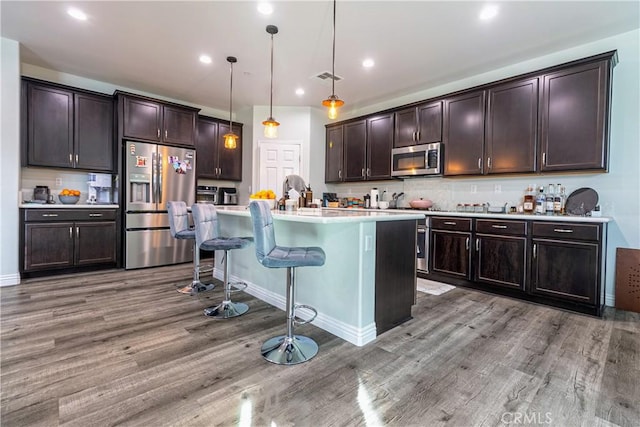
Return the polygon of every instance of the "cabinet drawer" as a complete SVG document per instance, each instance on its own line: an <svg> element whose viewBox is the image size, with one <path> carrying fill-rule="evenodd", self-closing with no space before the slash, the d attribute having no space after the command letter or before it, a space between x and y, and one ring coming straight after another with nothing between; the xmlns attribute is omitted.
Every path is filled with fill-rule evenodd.
<svg viewBox="0 0 640 427"><path fill-rule="evenodd" d="M543 222L534 222L532 230L533 237L549 237L559 239L582 240L587 240L598 241L600 237L600 224L581 224L565 223Z"/></svg>
<svg viewBox="0 0 640 427"><path fill-rule="evenodd" d="M436 229L448 230L463 231L471 231L472 220L467 218L449 217L431 217L431 228Z"/></svg>
<svg viewBox="0 0 640 427"><path fill-rule="evenodd" d="M512 235L525 236L527 231L527 225L525 221L514 221L488 220L478 219L476 222L476 231L480 233L506 235Z"/></svg>
<svg viewBox="0 0 640 427"><path fill-rule="evenodd" d="M43 209L26 209L24 212L24 221L27 222L60 221L80 221L103 220L115 220L116 216L116 210L110 209L76 209L72 210L56 209L45 210Z"/></svg>

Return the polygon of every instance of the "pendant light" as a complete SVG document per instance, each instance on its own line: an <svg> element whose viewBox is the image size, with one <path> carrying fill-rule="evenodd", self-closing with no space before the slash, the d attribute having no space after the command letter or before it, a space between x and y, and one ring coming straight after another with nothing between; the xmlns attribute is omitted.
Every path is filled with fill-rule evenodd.
<svg viewBox="0 0 640 427"><path fill-rule="evenodd" d="M239 137L233 133L232 120L232 101L233 79L233 64L237 62L237 57L230 56L226 58L230 65L230 107L229 109L230 113L229 128L229 132L223 136L224 138L224 147L228 149L233 149L237 148L237 140Z"/></svg>
<svg viewBox="0 0 640 427"><path fill-rule="evenodd" d="M278 28L273 25L268 25L266 28L267 33L271 34L271 67L270 71L271 75L270 90L270 111L268 119L261 123L265 126L264 131L264 136L268 138L277 138L277 127L280 123L276 121L273 117L272 111L273 105L273 35L278 33Z"/></svg>
<svg viewBox="0 0 640 427"><path fill-rule="evenodd" d="M338 114L338 108L344 105L344 101L340 100L335 94L335 38L336 16L336 0L334 0L333 5L333 34L332 67L332 94L326 99L322 103L323 106L328 107L328 115L329 119L336 119Z"/></svg>

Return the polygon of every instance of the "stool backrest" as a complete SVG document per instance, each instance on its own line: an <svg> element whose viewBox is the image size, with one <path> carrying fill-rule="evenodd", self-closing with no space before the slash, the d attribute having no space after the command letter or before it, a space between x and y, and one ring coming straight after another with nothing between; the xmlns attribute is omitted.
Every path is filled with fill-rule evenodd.
<svg viewBox="0 0 640 427"><path fill-rule="evenodd" d="M202 203L197 203L192 206L192 213L195 225L196 243L197 247L200 247L203 242L220 236L219 224L216 210L214 204Z"/></svg>
<svg viewBox="0 0 640 427"><path fill-rule="evenodd" d="M270 209L270 204L258 201L253 201L249 203L249 208L252 220L256 253L257 260L262 263L263 259L270 254L272 250L276 247L275 236L273 224L273 220Z"/></svg>
<svg viewBox="0 0 640 427"><path fill-rule="evenodd" d="M189 229L188 216L188 209L186 203L182 201L169 201L167 204L169 224L171 236L175 238L177 233Z"/></svg>

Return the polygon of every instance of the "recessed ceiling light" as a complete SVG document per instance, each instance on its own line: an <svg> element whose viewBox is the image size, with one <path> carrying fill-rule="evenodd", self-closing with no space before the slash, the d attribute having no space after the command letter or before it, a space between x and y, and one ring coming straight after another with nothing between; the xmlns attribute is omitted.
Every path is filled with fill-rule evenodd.
<svg viewBox="0 0 640 427"><path fill-rule="evenodd" d="M82 11L76 8L69 8L67 11L68 14L74 18L80 20L84 21L87 20L87 15Z"/></svg>
<svg viewBox="0 0 640 427"><path fill-rule="evenodd" d="M199 57L200 62L204 63L205 64L209 64L212 62L212 58L209 55L203 54Z"/></svg>
<svg viewBox="0 0 640 427"><path fill-rule="evenodd" d="M273 12L273 7L270 3L264 2L260 2L258 5L257 10L262 14L267 15L271 15Z"/></svg>
<svg viewBox="0 0 640 427"><path fill-rule="evenodd" d="M479 15L479 19L482 20L489 20L495 17L498 13L498 6L494 5L486 5L481 11Z"/></svg>
<svg viewBox="0 0 640 427"><path fill-rule="evenodd" d="M295 95L301 96L305 94L305 92L303 88L297 88L295 92L297 94Z"/></svg>
<svg viewBox="0 0 640 427"><path fill-rule="evenodd" d="M374 60L369 58L367 59L366 59L362 62L362 66L366 68L370 68L374 66L375 64Z"/></svg>

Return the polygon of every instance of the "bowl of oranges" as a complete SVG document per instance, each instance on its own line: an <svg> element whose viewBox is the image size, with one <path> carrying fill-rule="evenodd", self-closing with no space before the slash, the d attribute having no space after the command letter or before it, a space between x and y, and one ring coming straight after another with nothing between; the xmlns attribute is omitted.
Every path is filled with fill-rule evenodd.
<svg viewBox="0 0 640 427"><path fill-rule="evenodd" d="M269 203L271 209L275 209L276 199L276 195L273 191L269 189L270 190L261 190L250 195L250 201L257 200L267 202Z"/></svg>
<svg viewBox="0 0 640 427"><path fill-rule="evenodd" d="M78 190L68 189L64 188L59 194L58 197L59 199L62 204L75 204L79 201L81 192Z"/></svg>

